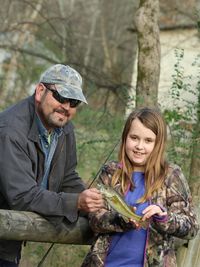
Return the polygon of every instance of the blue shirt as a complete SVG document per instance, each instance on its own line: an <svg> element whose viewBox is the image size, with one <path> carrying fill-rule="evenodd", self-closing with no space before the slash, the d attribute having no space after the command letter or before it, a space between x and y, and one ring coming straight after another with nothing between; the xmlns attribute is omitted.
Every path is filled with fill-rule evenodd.
<svg viewBox="0 0 200 267"><path fill-rule="evenodd" d="M59 136L61 136L62 132L62 128L55 128L50 135L42 123L39 117L37 115L37 122L39 133L39 135L41 146L45 156L44 171L44 173L42 181L41 186L43 189L47 189L48 185L48 179L50 168L51 162L57 145Z"/></svg>
<svg viewBox="0 0 200 267"><path fill-rule="evenodd" d="M146 242L147 230L141 229L139 230L131 230L127 232L113 234L107 257L105 261L105 267L143 267L145 246ZM143 196L145 191L144 173L140 172L134 172L132 176L133 181L135 186L133 191L128 191L125 197L126 203L137 208L135 212L138 215L142 215L142 211L148 206L148 202L141 203L137 203L137 200Z"/></svg>

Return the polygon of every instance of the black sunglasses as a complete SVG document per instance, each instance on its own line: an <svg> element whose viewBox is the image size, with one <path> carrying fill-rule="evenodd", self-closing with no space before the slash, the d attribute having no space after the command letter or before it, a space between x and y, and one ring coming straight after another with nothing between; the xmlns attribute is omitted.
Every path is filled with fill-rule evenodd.
<svg viewBox="0 0 200 267"><path fill-rule="evenodd" d="M66 103L70 103L70 107L73 108L77 107L81 102L80 100L73 99L62 97L58 92L58 91L47 87L46 85L45 88L52 92L52 95L54 98L55 99L60 103L62 104Z"/></svg>

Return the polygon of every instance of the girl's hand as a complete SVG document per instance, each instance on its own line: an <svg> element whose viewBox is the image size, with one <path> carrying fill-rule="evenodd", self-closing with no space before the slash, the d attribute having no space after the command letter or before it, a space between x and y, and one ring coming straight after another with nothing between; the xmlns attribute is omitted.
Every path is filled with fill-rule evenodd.
<svg viewBox="0 0 200 267"><path fill-rule="evenodd" d="M142 219L144 221L150 219L153 215L162 216L166 216L167 214L167 212L166 211L162 211L160 207L156 205L151 205L149 206L142 211L144 212L142 212L144 215Z"/></svg>
<svg viewBox="0 0 200 267"><path fill-rule="evenodd" d="M129 224L130 222L133 226L133 228L137 230L141 228L140 224L136 221L132 219L129 219Z"/></svg>
<svg viewBox="0 0 200 267"><path fill-rule="evenodd" d="M133 219L129 219L129 224L130 222L133 226L133 228L138 229L142 228L141 227L139 223L135 220ZM135 213L136 209L136 207L132 206L131 208L134 213Z"/></svg>

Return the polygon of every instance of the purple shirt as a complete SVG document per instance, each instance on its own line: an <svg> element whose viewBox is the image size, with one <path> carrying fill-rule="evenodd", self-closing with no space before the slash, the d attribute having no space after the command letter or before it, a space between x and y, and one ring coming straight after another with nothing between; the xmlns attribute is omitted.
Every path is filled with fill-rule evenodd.
<svg viewBox="0 0 200 267"><path fill-rule="evenodd" d="M109 249L105 262L105 267L142 267L144 260L144 253L146 241L147 234L147 230L142 229L138 230L131 230L127 232L120 233L116 233L112 235L111 243ZM138 215L142 215L142 211L148 206L148 202L140 203L136 203L138 199L144 195L145 190L144 173L140 172L134 172L132 176L133 181L135 186L133 191L128 191L125 197L126 203L137 208L136 213Z"/></svg>

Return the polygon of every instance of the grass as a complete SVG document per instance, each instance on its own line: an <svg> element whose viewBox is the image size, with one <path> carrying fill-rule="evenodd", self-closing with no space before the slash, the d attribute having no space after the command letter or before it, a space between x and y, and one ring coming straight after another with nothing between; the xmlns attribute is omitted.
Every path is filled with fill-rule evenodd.
<svg viewBox="0 0 200 267"><path fill-rule="evenodd" d="M85 256L89 250L89 246L83 245L54 244L48 255L43 263L42 267L80 267L83 260ZM20 267L37 267L38 263L40 262L47 251L51 244L47 243L46 243L27 242L26 246L24 248L23 246L22 254L22 258L20 263Z"/></svg>

